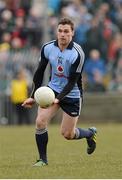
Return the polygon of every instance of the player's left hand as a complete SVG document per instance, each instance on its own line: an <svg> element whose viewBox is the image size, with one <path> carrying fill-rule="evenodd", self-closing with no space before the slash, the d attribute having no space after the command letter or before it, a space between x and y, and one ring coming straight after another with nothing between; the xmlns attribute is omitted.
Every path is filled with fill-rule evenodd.
<svg viewBox="0 0 122 180"><path fill-rule="evenodd" d="M55 97L54 104L58 104L59 102L60 101L56 98Z"/></svg>

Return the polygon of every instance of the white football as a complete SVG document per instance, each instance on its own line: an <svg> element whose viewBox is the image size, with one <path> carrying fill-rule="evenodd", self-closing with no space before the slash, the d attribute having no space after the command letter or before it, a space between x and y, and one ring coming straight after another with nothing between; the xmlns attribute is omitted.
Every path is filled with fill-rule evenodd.
<svg viewBox="0 0 122 180"><path fill-rule="evenodd" d="M39 88L35 91L34 96L34 98L36 102L40 107L45 108L46 108L53 104L55 97L55 95L52 89L46 86L43 86Z"/></svg>

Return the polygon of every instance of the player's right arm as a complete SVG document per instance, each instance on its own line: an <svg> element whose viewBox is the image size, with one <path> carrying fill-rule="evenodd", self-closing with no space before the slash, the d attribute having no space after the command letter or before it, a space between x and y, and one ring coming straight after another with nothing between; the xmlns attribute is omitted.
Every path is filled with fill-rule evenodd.
<svg viewBox="0 0 122 180"><path fill-rule="evenodd" d="M33 105L34 103L35 105L35 100L34 99L30 97L31 98L27 98L22 104L23 107L27 108L31 108Z"/></svg>
<svg viewBox="0 0 122 180"><path fill-rule="evenodd" d="M45 57L44 52L44 46L41 51L41 55L39 59L39 64L37 69L34 75L33 80L33 84L31 96L23 102L22 106L27 108L31 108L35 102L34 98L34 94L36 90L37 89L42 85L44 74L44 72L48 63L48 59Z"/></svg>

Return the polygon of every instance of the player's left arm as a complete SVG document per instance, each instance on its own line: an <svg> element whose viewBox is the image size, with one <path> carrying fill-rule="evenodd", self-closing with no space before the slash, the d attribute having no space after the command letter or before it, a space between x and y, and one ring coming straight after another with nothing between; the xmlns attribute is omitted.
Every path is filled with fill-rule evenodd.
<svg viewBox="0 0 122 180"><path fill-rule="evenodd" d="M63 89L61 93L57 95L59 96L55 97L60 101L61 100L72 90L75 84L75 82L76 84L80 76L80 73L72 73L74 74L71 73L69 77L68 83L66 85Z"/></svg>
<svg viewBox="0 0 122 180"><path fill-rule="evenodd" d="M81 57L81 56L79 53L78 56L73 64L71 65L70 72L68 80L68 82L64 88L63 89L61 93L57 95L59 96L55 97L60 101L61 100L70 92L78 81L79 77L80 78L83 68L84 60L84 56Z"/></svg>

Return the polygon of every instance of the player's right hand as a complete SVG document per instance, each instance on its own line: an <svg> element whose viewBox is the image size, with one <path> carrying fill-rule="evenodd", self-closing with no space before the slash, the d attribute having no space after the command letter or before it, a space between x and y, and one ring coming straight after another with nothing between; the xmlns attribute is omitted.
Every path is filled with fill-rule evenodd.
<svg viewBox="0 0 122 180"><path fill-rule="evenodd" d="M25 100L22 104L22 106L26 108L30 108L34 105L35 101L33 98L29 98Z"/></svg>

